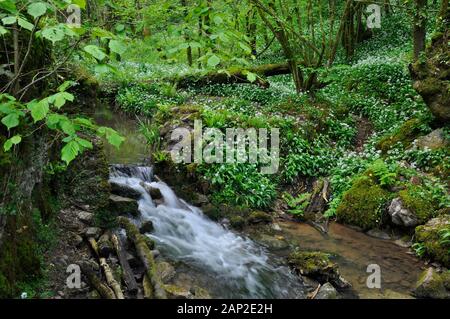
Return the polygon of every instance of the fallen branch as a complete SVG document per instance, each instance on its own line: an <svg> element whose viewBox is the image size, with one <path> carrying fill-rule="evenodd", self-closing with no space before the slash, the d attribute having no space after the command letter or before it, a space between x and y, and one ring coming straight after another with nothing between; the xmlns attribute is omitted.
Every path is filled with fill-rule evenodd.
<svg viewBox="0 0 450 319"><path fill-rule="evenodd" d="M167 296L162 284L161 280L158 276L156 270L156 265L151 251L146 242L145 236L140 233L137 227L126 218L121 215L118 219L119 225L125 229L128 237L134 244L136 250L139 257L143 263L146 270L146 274L150 280L152 288L154 293L154 297L158 299L167 299Z"/></svg>
<svg viewBox="0 0 450 319"><path fill-rule="evenodd" d="M107 283L113 290L117 299L124 299L124 296L119 283L116 281L110 267L109 266L104 257L102 257L98 260L100 260L100 264L104 271Z"/></svg>
<svg viewBox="0 0 450 319"><path fill-rule="evenodd" d="M114 234L110 237L112 242L119 260L123 273L123 278L128 290L131 294L136 295L138 291L138 286L131 268L129 263L121 241L119 237Z"/></svg>
<svg viewBox="0 0 450 319"><path fill-rule="evenodd" d="M106 299L116 299L116 297L112 289L110 288L101 281L95 274L93 270L89 266L85 264L81 264L80 267L90 283L93 288L98 291L98 292L101 296L102 297Z"/></svg>

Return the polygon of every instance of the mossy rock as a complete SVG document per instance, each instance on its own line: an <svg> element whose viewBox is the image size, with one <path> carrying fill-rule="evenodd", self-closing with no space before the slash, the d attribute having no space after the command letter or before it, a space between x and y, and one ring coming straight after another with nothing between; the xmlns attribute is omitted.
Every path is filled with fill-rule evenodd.
<svg viewBox="0 0 450 319"><path fill-rule="evenodd" d="M255 211L251 212L247 219L248 223L252 224L265 223L271 223L272 221L272 216L269 214L265 212L261 211Z"/></svg>
<svg viewBox="0 0 450 319"><path fill-rule="evenodd" d="M421 274L417 283L414 291L414 295L419 298L445 299L450 299L450 271L446 271L440 274L430 267Z"/></svg>
<svg viewBox="0 0 450 319"><path fill-rule="evenodd" d="M288 261L289 265L296 271L300 274L307 276L319 281L320 283L324 283L329 281L333 281L337 280L340 276L339 274L338 265L330 260L328 254L321 252L312 252L296 250L288 256Z"/></svg>
<svg viewBox="0 0 450 319"><path fill-rule="evenodd" d="M235 216L231 216L230 219L230 223L231 227L235 229L240 230L244 228L246 224L246 219L241 216L237 215Z"/></svg>
<svg viewBox="0 0 450 319"><path fill-rule="evenodd" d="M386 153L398 143L401 143L405 148L409 147L416 137L418 137L422 132L421 127L423 123L418 119L410 119L403 124L397 131L390 135L385 136L379 140L376 146L384 153Z"/></svg>
<svg viewBox="0 0 450 319"><path fill-rule="evenodd" d="M423 244L425 248L425 252L426 256L432 259L441 263L446 267L450 267L450 246L447 242L447 244L443 241L442 234L445 230L450 232L450 215L441 215L435 218L434 218L429 221L424 225L416 227L415 232L416 241Z"/></svg>
<svg viewBox="0 0 450 319"><path fill-rule="evenodd" d="M414 185L410 185L408 188L399 192L399 195L403 203L407 209L414 213L418 220L419 224L423 224L436 215L437 206L434 202L431 195L424 189L420 186Z"/></svg>
<svg viewBox="0 0 450 319"><path fill-rule="evenodd" d="M356 179L350 189L344 193L343 197L336 211L337 219L341 222L360 227L364 230L369 230L375 228L379 228L383 223L384 214L383 213L385 205L389 199L389 192L383 189L370 178L371 177L363 176Z"/></svg>

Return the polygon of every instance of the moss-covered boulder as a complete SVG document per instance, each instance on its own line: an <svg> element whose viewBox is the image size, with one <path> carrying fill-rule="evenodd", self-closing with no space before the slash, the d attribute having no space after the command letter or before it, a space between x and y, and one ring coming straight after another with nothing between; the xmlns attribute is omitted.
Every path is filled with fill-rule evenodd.
<svg viewBox="0 0 450 319"><path fill-rule="evenodd" d="M399 192L399 196L406 209L412 212L417 218L418 224L423 224L436 215L436 211L437 205L435 204L430 193L422 187L418 185L410 185L408 188Z"/></svg>
<svg viewBox="0 0 450 319"><path fill-rule="evenodd" d="M416 227L415 232L416 241L424 246L426 256L441 263L446 267L450 267L450 245L449 241L445 239L446 234L450 233L450 215L442 215L428 221L425 225Z"/></svg>
<svg viewBox="0 0 450 319"><path fill-rule="evenodd" d="M272 216L269 214L265 212L261 211L255 211L251 212L247 219L248 223L252 224L265 223L271 223L272 221Z"/></svg>
<svg viewBox="0 0 450 319"><path fill-rule="evenodd" d="M327 282L336 283L340 281L340 276L339 272L338 265L330 260L328 254L321 252L312 252L296 250L288 256L288 261L289 265L298 273L305 276L310 277L318 281L323 284Z"/></svg>
<svg viewBox="0 0 450 319"><path fill-rule="evenodd" d="M450 299L450 272L448 271L442 273L438 273L434 268L430 267L421 274L417 283L414 291L414 295L419 298L445 299Z"/></svg>
<svg viewBox="0 0 450 319"><path fill-rule="evenodd" d="M369 230L374 228L378 228L382 225L384 208L389 198L389 193L378 185L373 179L367 176L363 176L356 179L350 189L344 193L343 197L336 211L338 221L351 225L360 227L364 230Z"/></svg>
<svg viewBox="0 0 450 319"><path fill-rule="evenodd" d="M385 136L379 140L376 146L379 149L384 153L388 151L398 143L401 143L405 148L409 147L414 140L422 133L422 128L423 123L418 119L413 118L407 121L398 129L394 133Z"/></svg>

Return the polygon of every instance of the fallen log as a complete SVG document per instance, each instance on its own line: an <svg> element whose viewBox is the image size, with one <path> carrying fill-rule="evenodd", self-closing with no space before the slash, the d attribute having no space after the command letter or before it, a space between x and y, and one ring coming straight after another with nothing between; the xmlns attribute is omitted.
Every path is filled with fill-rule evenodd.
<svg viewBox="0 0 450 319"><path fill-rule="evenodd" d="M113 250L112 244L110 238L110 234L109 232L105 232L99 239L97 245L98 253L100 257L108 258L110 254Z"/></svg>
<svg viewBox="0 0 450 319"><path fill-rule="evenodd" d="M109 299L116 299L116 295L115 295L113 290L102 282L88 265L81 263L80 267L83 273L84 273L92 287L99 293L102 298Z"/></svg>
<svg viewBox="0 0 450 319"><path fill-rule="evenodd" d="M124 296L119 283L116 281L112 272L111 269L106 261L106 258L102 257L99 259L100 263L101 267L102 267L105 274L106 280L109 286L112 288L117 299L124 299Z"/></svg>
<svg viewBox="0 0 450 319"><path fill-rule="evenodd" d="M143 279L143 283L144 299L152 299L153 297L153 291L151 283L149 278L146 273L145 275L144 273Z"/></svg>
<svg viewBox="0 0 450 319"><path fill-rule="evenodd" d="M136 295L138 291L138 286L133 273L130 265L128 261L127 256L122 243L119 237L114 233L111 237L112 242L119 260L119 262L122 268L124 281L127 287L128 292L133 295Z"/></svg>
<svg viewBox="0 0 450 319"><path fill-rule="evenodd" d="M151 251L147 244L146 237L140 233L138 228L131 222L126 218L120 215L118 218L119 225L124 228L126 232L129 239L133 242L136 249L138 255L144 265L146 272L145 274L147 275L150 281L153 291L154 297L157 299L167 299L167 296L162 284L161 280L158 275L156 271L156 265Z"/></svg>
<svg viewBox="0 0 450 319"><path fill-rule="evenodd" d="M202 86L210 84L223 84L246 83L251 83L267 89L270 85L268 81L263 78L277 75L290 74L291 72L287 63L280 63L278 64L268 64L255 67L238 69L232 69L221 72L213 71L203 75L189 75L182 78L172 79L171 82L175 82L178 88L185 88L191 86ZM252 83L247 77L249 72L257 75L256 79Z"/></svg>

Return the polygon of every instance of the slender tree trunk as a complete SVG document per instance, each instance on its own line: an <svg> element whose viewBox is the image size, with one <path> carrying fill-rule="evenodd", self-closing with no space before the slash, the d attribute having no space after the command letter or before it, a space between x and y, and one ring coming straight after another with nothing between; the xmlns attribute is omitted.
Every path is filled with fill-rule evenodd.
<svg viewBox="0 0 450 319"><path fill-rule="evenodd" d="M427 0L414 0L415 6L413 24L413 57L414 61L417 61L421 53L425 50L426 32L426 19L425 14L426 14L425 10L427 5Z"/></svg>

